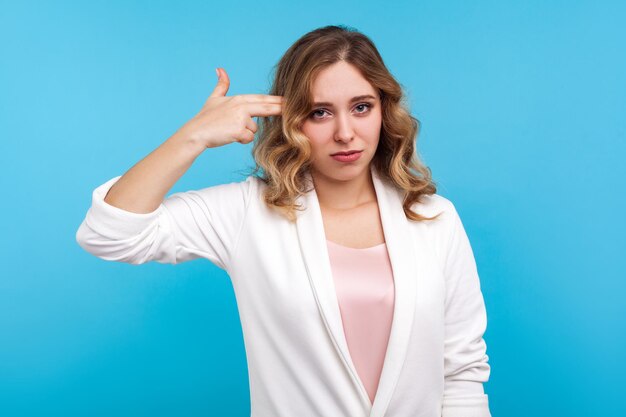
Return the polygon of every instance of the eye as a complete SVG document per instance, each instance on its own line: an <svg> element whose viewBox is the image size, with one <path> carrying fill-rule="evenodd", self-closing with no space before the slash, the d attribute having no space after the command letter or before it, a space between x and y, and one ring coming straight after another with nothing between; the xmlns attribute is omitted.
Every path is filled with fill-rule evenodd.
<svg viewBox="0 0 626 417"><path fill-rule="evenodd" d="M364 106L369 112L369 110L372 106L371 104L367 103L360 103L354 108L358 108ZM358 113L366 113L365 109L364 111Z"/></svg>
<svg viewBox="0 0 626 417"><path fill-rule="evenodd" d="M314 119L318 119L320 118L314 116L317 114L319 114L319 112L326 112L326 110L322 109L318 109L314 111L310 114L310 117Z"/></svg>

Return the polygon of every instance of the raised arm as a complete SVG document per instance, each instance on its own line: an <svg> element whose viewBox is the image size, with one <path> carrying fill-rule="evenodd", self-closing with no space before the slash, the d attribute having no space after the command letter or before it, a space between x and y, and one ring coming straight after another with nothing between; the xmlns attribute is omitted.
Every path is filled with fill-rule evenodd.
<svg viewBox="0 0 626 417"><path fill-rule="evenodd" d="M242 95L231 97L225 96L230 84L228 76L224 70L219 77L217 85L205 103L201 111L156 149L126 172L111 188L105 197L107 203L130 212L139 213L149 213L154 211L162 202L167 193L204 150L234 142L247 143L251 142L258 127L251 116L267 116L281 114L282 104L282 97L266 95Z"/></svg>
<svg viewBox="0 0 626 417"><path fill-rule="evenodd" d="M200 112L165 142L121 176L116 177L97 187L92 193L92 204L76 234L76 240L84 250L102 259L137 264L153 261L164 263L177 263L203 256L223 269L227 267L230 251L242 224L253 179L238 183L223 184L199 190L177 193L165 198L166 194L204 150L234 142L250 143L258 127L251 117L281 114L282 96L255 95L225 96L229 83L226 73L222 72L218 84Z"/></svg>

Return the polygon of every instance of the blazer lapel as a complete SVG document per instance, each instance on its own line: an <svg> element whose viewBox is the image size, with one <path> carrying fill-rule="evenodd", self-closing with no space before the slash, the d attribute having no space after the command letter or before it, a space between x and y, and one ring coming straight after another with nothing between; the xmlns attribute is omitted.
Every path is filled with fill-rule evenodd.
<svg viewBox="0 0 626 417"><path fill-rule="evenodd" d="M415 309L416 291L415 251L408 223L402 207L402 195L391 184L385 184L371 164L371 173L376 193L383 230L394 277L395 295L393 321L381 376L374 403L371 403L350 356L344 332L329 259L322 215L315 189L299 197L296 202L302 203L305 209L298 213L296 224L299 242L309 279L320 313L334 346L357 389L364 404L371 410L370 417L383 417L392 396L402 368L408 347Z"/></svg>

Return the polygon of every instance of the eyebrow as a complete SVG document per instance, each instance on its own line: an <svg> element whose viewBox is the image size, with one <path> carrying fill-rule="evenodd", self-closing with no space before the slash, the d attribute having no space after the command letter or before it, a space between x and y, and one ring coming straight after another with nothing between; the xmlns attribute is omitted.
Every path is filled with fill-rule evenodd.
<svg viewBox="0 0 626 417"><path fill-rule="evenodd" d="M350 103L366 99L377 99L373 96L368 94L364 95L362 95L356 96L351 99L350 98ZM313 106L322 106L333 107L333 104L329 102L315 102L314 101Z"/></svg>

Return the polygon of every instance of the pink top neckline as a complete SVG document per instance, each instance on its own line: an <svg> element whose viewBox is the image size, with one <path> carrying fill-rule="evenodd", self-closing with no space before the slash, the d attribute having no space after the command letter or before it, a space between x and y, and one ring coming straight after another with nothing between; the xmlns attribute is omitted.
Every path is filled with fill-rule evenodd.
<svg viewBox="0 0 626 417"><path fill-rule="evenodd" d="M384 247L386 244L386 242L381 243L381 244L370 247L364 248L354 248L342 245L326 239L327 243L328 243L337 247L342 248L347 250L360 251L365 251Z"/></svg>

